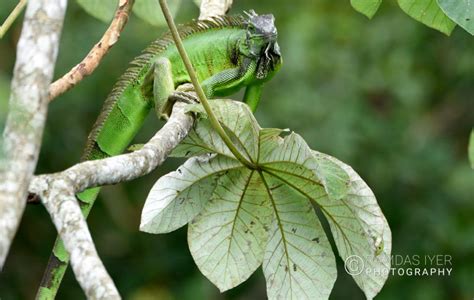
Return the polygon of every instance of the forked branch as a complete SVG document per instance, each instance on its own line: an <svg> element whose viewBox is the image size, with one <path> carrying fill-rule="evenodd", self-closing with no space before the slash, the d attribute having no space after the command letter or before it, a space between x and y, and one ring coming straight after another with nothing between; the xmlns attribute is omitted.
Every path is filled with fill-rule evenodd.
<svg viewBox="0 0 474 300"><path fill-rule="evenodd" d="M183 103L177 103L169 120L159 132L141 149L131 153L100 160L82 162L60 173L36 176L31 183L30 192L39 196L52 218L67 251L71 256L71 264L76 277L87 296L93 299L120 298L113 282L99 258L86 223L74 194L91 187L123 182L131 180L149 173L164 161L169 154L187 134L193 124L193 118L184 112L184 107Z"/></svg>

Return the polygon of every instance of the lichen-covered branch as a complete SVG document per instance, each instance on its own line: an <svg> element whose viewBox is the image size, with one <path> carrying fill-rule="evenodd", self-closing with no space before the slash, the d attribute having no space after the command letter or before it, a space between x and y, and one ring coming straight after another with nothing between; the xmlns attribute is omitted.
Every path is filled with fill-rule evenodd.
<svg viewBox="0 0 474 300"><path fill-rule="evenodd" d="M200 14L199 19L205 19L213 16L224 15L225 15L227 11L231 8L233 0L202 0L200 8Z"/></svg>
<svg viewBox="0 0 474 300"><path fill-rule="evenodd" d="M59 40L66 8L67 0L30 0L27 6L22 31L17 47L17 57L12 81L8 115L3 136L3 143L0 147L0 269L3 265L12 240L16 231L24 209L27 190L36 165L48 106L48 87L51 81L58 50Z"/></svg>
<svg viewBox="0 0 474 300"><path fill-rule="evenodd" d="M112 280L107 273L98 256L84 218L74 195L88 188L127 181L131 180L149 173L164 161L168 155L188 133L192 126L194 120L192 116L185 113L184 104L177 103L169 120L157 134L141 149L134 152L100 160L82 162L62 172L48 175L41 175L34 178L30 187L30 192L39 196L50 214L53 220L67 251L71 256L71 264L77 279L87 296L93 299L115 298L119 297Z"/></svg>
<svg viewBox="0 0 474 300"><path fill-rule="evenodd" d="M73 87L85 77L91 74L97 67L103 58L108 52L111 47L118 41L121 32L124 28L128 20L128 17L133 5L134 0L120 0L119 4L114 17L110 25L100 40L90 51L84 59L67 73L50 85L49 90L49 99L52 100Z"/></svg>

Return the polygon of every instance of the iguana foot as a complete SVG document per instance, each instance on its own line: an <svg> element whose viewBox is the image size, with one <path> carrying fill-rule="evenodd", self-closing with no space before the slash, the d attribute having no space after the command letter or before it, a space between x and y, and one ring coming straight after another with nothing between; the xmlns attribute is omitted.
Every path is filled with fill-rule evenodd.
<svg viewBox="0 0 474 300"><path fill-rule="evenodd" d="M173 103L178 101L190 104L194 104L199 103L199 101L196 94L193 92L189 92L175 91L169 96L168 100L172 102Z"/></svg>

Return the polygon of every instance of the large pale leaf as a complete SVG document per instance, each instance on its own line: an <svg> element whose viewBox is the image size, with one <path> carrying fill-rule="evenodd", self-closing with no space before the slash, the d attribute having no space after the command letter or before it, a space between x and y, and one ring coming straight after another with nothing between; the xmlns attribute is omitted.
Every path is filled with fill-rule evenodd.
<svg viewBox="0 0 474 300"><path fill-rule="evenodd" d="M271 232L271 237L266 248L263 269L267 284L267 294L269 299L327 299L331 291L337 276L336 271L335 258L324 231L310 203L307 198L297 193L282 181L271 175L265 173L264 177L272 203L275 216ZM321 188L318 193L324 192Z"/></svg>
<svg viewBox="0 0 474 300"><path fill-rule="evenodd" d="M329 156L312 151L299 135L291 133L282 139L280 129L261 129L245 104L221 100L211 104L220 121L231 136L239 151L253 162L254 167L249 169L236 160L211 127L207 119L201 118L190 135L176 152L178 156L200 156L190 159L179 169L159 180L149 197L143 213L142 224L148 232L168 232L191 221L188 231L188 240L191 252L200 270L222 291L232 288L247 279L262 262L267 284L269 299L327 299L337 276L333 253L312 206L311 201L318 205L328 220L341 256L360 255L366 264L378 271L387 266L391 243L388 226L370 190L350 168ZM369 274L353 277L369 298L376 295L387 278L378 274L379 279ZM193 106L192 110L202 114L202 108Z"/></svg>
<svg viewBox="0 0 474 300"><path fill-rule="evenodd" d="M197 215L203 208L215 189L219 176L225 172L242 166L236 161L222 156L214 156L205 155L198 157L194 157L190 159L176 171L170 173L160 178L151 189L143 208L140 226L140 230L149 233L166 233L177 229L185 225Z"/></svg>
<svg viewBox="0 0 474 300"><path fill-rule="evenodd" d="M136 0L133 8L133 12L140 18L154 26L162 26L167 25L158 2L158 0ZM167 5L168 3L169 8L173 15L176 15L181 3L181 0L167 0Z"/></svg>
<svg viewBox="0 0 474 300"><path fill-rule="evenodd" d="M430 27L438 30L446 34L446 35L450 35L455 26L454 22L446 16L439 6L436 0L398 0L399 5L401 9L413 18L418 21Z"/></svg>
<svg viewBox="0 0 474 300"><path fill-rule="evenodd" d="M474 128L471 132L468 149L468 154L469 160L471 164L471 166L474 170Z"/></svg>
<svg viewBox="0 0 474 300"><path fill-rule="evenodd" d="M382 0L351 0L351 4L355 10L363 14L369 18L369 19L373 17L382 3Z"/></svg>
<svg viewBox="0 0 474 300"><path fill-rule="evenodd" d="M88 13L98 19L106 23L111 21L114 15L114 13L118 5L118 0L77 0L77 3Z"/></svg>
<svg viewBox="0 0 474 300"><path fill-rule="evenodd" d="M471 0L437 0L439 5L444 12L455 22L467 31L472 35L474 35L474 2Z"/></svg>
<svg viewBox="0 0 474 300"><path fill-rule="evenodd" d="M272 212L269 199L257 172L252 170L244 169L237 169L227 173L220 178L218 185L210 201L206 205L204 210L190 223L188 234L189 248L197 265L203 274L207 277L222 291L228 290L244 281L261 265L271 223L272 217Z"/></svg>

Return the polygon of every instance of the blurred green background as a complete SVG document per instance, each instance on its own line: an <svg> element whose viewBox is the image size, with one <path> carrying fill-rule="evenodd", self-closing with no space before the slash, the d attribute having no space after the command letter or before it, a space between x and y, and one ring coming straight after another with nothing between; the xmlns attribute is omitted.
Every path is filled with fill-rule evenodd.
<svg viewBox="0 0 474 300"><path fill-rule="evenodd" d="M283 69L266 88L257 116L262 126L289 128L301 134L312 148L332 155L351 165L372 188L390 224L393 235L393 254L405 256L443 254L453 256L452 276L390 276L378 299L472 299L474 294L474 174L467 162L467 140L474 121L474 38L458 27L449 38L409 18L394 4L387 0L371 22L352 9L348 1L316 0L283 1L261 0L236 0L231 14L254 8L258 13L274 13L284 60ZM222 294L198 271L187 248L185 228L171 234L155 236L138 232L140 212L148 191L157 178L175 168L180 161L172 158L152 174L132 182L105 188L88 221L99 253L125 299L265 299L265 284L261 270L237 288ZM110 52L98 70L74 89L54 101L50 107L37 173L53 172L65 169L78 161L87 135L108 92L129 61L164 31L132 16L119 42ZM42 205L29 205L5 266L0 276L0 299L32 299L42 276L56 233ZM94 43L99 40L107 25L86 14L74 1L69 1L56 70L57 78L83 58ZM5 117L17 42L22 24L18 20L0 43L0 121ZM363 295L338 259L339 273L331 299L363 299ZM70 269L58 294L58 299L85 299ZM198 15L198 8L189 0L184 0L176 20L185 22ZM145 142L162 124L151 116L136 141ZM3 0L0 4L0 20L4 20L17 1Z"/></svg>

